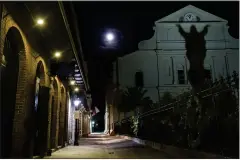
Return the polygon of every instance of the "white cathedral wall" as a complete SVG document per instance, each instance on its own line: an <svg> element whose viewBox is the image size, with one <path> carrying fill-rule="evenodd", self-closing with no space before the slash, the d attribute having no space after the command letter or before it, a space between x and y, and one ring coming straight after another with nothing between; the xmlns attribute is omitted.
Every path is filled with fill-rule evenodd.
<svg viewBox="0 0 240 160"><path fill-rule="evenodd" d="M135 86L135 74L138 70L143 72L144 84L144 88L148 91L145 95L151 97L152 100L156 101L158 100L157 91L156 86L157 88L157 63L156 52L152 50L153 51L149 51L145 50L147 51L138 51L130 55L128 55L122 58L119 58L119 81L120 85L126 87L130 87Z"/></svg>
<svg viewBox="0 0 240 160"><path fill-rule="evenodd" d="M237 71L238 74L239 72L239 51L237 50L230 50L232 51L228 51L227 53L229 68L229 73L230 75L234 72L232 71Z"/></svg>
<svg viewBox="0 0 240 160"><path fill-rule="evenodd" d="M135 86L135 73L140 70L143 72L144 78L144 89L148 90L145 96L149 96L154 102L158 101L157 84L157 57L156 52L152 50L153 51L137 51L130 55L120 58L119 62L120 80L120 85L125 87L130 86ZM164 92L170 92L174 95L177 95L181 93L190 89L191 87L187 79L187 71L189 68L189 63L185 55L185 50L180 50L178 51L157 51L158 55L159 67L159 78L160 96L162 96ZM227 56L228 64L229 65L228 70L231 75L234 69L238 72L239 61L238 52L237 50L228 50L230 51L222 50L208 50L204 63L205 69L209 69L212 74L212 79L218 79L220 75L225 77L227 72L225 61L225 56ZM185 78L186 84L178 84L178 76L177 71L181 67L185 73ZM174 69L172 74L172 70L171 57L173 60L173 65ZM174 82L173 79L173 74L174 76Z"/></svg>
<svg viewBox="0 0 240 160"><path fill-rule="evenodd" d="M227 45L225 40L228 35L228 31L226 31L227 28L225 27L226 23L224 22L214 23L208 22L210 23L180 23L181 27L183 28L185 32L189 32L192 25L196 26L198 32L201 32L206 25L211 25L209 26L207 35L205 36L206 44L206 48L209 49L225 49L226 45ZM169 50L184 50L185 48L185 43L184 39L180 34L177 27L176 28L176 23L159 23L156 28L157 40L157 47L158 49ZM144 48L146 42L147 45L150 42L147 42L148 40L142 42L140 48ZM151 41L155 41L153 40L151 39Z"/></svg>
<svg viewBox="0 0 240 160"><path fill-rule="evenodd" d="M201 13L204 15L199 15L203 21L201 22L182 22L170 23L166 22L154 23L157 25L153 27L154 33L152 38L140 42L138 45L139 50L123 57L119 58L119 82L122 87L131 86L135 86L135 73L139 70L143 71L144 79L144 88L148 90L146 95L151 97L152 101L158 101L157 89L156 88L158 84L157 62L157 57L159 64L159 78L160 96L166 91L170 92L175 95L180 93L189 89L190 85L187 81L187 71L189 68L189 62L185 56L186 51L185 48L185 40L180 34L175 24L180 24L185 31L189 32L192 25L196 26L198 33L203 30L204 26L209 25L208 32L206 36L205 35L207 54L204 63L205 69L209 69L211 71L212 79L218 79L220 75L227 76L227 72L231 75L234 70L239 71L239 40L232 37L231 36L228 31L227 21L214 22L209 19L206 13ZM177 70L180 68L184 69L186 84L178 84L178 79ZM114 79L116 82L116 69L114 72ZM157 50L157 56L155 51L155 50Z"/></svg>
<svg viewBox="0 0 240 160"><path fill-rule="evenodd" d="M130 55L128 55L122 58L119 58L119 74L120 84L124 86L134 86L135 84L135 73L138 71L142 71L144 74L144 81L145 87L156 87L157 85L157 67L156 69L157 64L156 55L155 51L138 51Z"/></svg>

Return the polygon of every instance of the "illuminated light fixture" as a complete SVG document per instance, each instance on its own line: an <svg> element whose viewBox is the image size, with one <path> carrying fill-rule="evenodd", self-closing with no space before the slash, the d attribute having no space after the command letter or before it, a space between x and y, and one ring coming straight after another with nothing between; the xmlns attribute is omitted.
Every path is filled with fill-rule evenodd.
<svg viewBox="0 0 240 160"><path fill-rule="evenodd" d="M79 70L75 70L75 72L79 72Z"/></svg>
<svg viewBox="0 0 240 160"><path fill-rule="evenodd" d="M73 81L72 79L70 82L70 85L74 85L75 83L74 79Z"/></svg>
<svg viewBox="0 0 240 160"><path fill-rule="evenodd" d="M77 87L73 90L76 92L80 91L79 90L79 88Z"/></svg>
<svg viewBox="0 0 240 160"><path fill-rule="evenodd" d="M75 100L74 103L75 106L77 106L82 102L79 100Z"/></svg>
<svg viewBox="0 0 240 160"><path fill-rule="evenodd" d="M77 77L81 76L81 74L75 74L75 77Z"/></svg>
<svg viewBox="0 0 240 160"><path fill-rule="evenodd" d="M77 80L82 80L82 78L74 78Z"/></svg>
<svg viewBox="0 0 240 160"><path fill-rule="evenodd" d="M55 57L58 58L62 55L61 54L60 52L55 52Z"/></svg>
<svg viewBox="0 0 240 160"><path fill-rule="evenodd" d="M42 26L43 24L44 26L44 20L40 18L38 19L37 20L37 24Z"/></svg>

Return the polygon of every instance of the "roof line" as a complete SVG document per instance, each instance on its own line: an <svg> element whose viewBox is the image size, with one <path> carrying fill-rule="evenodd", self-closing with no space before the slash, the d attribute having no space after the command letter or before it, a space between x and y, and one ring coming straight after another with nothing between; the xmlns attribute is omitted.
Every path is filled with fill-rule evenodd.
<svg viewBox="0 0 240 160"><path fill-rule="evenodd" d="M89 89L86 83L85 76L83 73L80 63L80 61L78 57L77 50L76 52L76 47L74 43L72 35L70 29L68 21L66 17L65 11L64 8L62 1L58 1L58 2L60 9L65 25L66 28L69 36L73 51L75 57L78 65L79 67L80 72L81 72L85 87L86 87L86 91L87 90Z"/></svg>

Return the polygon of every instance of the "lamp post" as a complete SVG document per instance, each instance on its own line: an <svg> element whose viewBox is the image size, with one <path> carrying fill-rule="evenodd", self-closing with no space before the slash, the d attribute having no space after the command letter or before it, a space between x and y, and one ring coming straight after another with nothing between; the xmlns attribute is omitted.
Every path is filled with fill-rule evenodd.
<svg viewBox="0 0 240 160"><path fill-rule="evenodd" d="M82 102L80 100L76 100L74 101L75 109L75 114L74 112L75 116L74 114L75 118L74 116L75 120L75 132L74 145L77 146L80 144L78 143L79 137L79 115L80 117L79 108L79 104Z"/></svg>

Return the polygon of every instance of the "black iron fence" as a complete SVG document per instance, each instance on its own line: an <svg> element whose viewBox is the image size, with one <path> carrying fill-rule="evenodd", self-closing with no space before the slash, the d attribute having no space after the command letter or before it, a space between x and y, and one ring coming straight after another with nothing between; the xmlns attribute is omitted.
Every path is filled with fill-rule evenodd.
<svg viewBox="0 0 240 160"><path fill-rule="evenodd" d="M176 97L175 100L167 105L150 110L132 117L127 118L114 124L115 133L133 136L143 139L169 145L172 145L184 148L192 148L236 158L239 157L239 80L238 75L235 71L232 76L230 76L225 79L221 78L218 81L206 83L207 88L197 94L197 102L191 92L187 92Z"/></svg>

